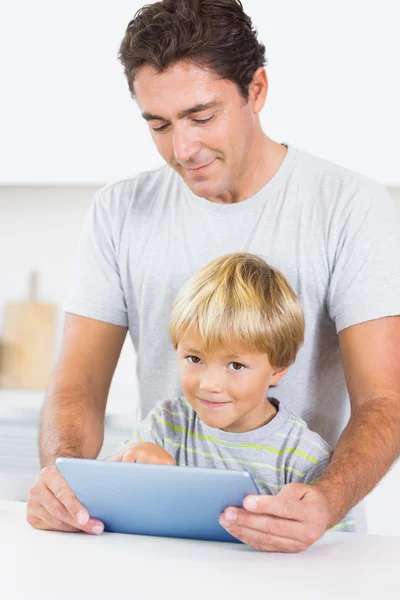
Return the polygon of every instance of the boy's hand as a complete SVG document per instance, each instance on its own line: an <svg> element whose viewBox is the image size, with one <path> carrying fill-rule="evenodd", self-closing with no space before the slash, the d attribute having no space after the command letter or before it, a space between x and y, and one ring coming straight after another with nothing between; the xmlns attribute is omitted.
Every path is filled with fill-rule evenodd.
<svg viewBox="0 0 400 600"><path fill-rule="evenodd" d="M148 442L142 442L134 444L123 450L107 458L106 460L122 462L131 462L155 464L176 465L174 458L165 450L156 444Z"/></svg>

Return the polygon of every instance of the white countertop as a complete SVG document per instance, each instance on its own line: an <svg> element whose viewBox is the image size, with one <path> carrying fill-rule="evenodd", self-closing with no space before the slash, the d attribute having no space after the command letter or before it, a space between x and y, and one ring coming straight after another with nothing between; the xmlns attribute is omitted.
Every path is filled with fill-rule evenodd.
<svg viewBox="0 0 400 600"><path fill-rule="evenodd" d="M96 536L34 530L25 520L26 503L0 501L0 595L5 600L37 600L54 599L117 600L127 598L146 600L197 600L238 600L255 599L294 600L367 599L377 596L383 600L400 600L400 581L398 575L400 552L400 537L330 533L305 552L297 554L262 553L243 545L106 533Z"/></svg>

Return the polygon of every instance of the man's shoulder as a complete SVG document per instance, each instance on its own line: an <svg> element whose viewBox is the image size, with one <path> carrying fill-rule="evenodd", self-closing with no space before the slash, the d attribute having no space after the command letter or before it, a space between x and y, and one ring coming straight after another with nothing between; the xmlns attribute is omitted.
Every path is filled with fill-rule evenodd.
<svg viewBox="0 0 400 600"><path fill-rule="evenodd" d="M339 192L351 191L352 193L359 192L366 194L387 193L386 187L382 184L365 175L326 158L318 156L304 150L296 149L297 157L297 167L301 178L306 180L310 178L318 185L322 187L321 192L325 187L333 192Z"/></svg>
<svg viewBox="0 0 400 600"><path fill-rule="evenodd" d="M171 188L179 186L179 176L167 165L139 173L134 176L111 182L99 189L95 195L94 201L105 208L109 211L117 210L123 208L127 209L132 206L137 207L143 207L147 210L151 207L158 198L162 197L171 192Z"/></svg>

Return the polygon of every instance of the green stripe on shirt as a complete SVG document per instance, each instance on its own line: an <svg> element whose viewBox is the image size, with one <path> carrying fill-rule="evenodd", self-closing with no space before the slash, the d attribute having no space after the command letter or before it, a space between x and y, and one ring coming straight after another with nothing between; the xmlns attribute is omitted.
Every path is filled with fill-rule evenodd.
<svg viewBox="0 0 400 600"><path fill-rule="evenodd" d="M235 448L250 448L255 450L266 451L279 455L283 455L288 452L297 454L308 460L314 464L318 464L318 460L311 456L306 454L299 449L287 448L279 450L270 446L251 444L236 444L222 441L215 437L199 434L184 427L178 426L170 422L165 420L154 410L154 415L160 423L174 431L184 433L200 440L206 440L219 445Z"/></svg>

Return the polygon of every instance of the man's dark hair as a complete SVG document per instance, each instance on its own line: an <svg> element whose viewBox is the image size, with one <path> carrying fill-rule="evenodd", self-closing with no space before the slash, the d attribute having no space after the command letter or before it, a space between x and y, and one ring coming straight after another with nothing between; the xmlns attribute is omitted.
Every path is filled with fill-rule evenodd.
<svg viewBox="0 0 400 600"><path fill-rule="evenodd" d="M221 77L235 83L246 102L248 101L248 87L257 68L266 64L265 47L257 39L257 34L252 25L250 17L245 14L240 0L164 0L140 8L128 25L118 56L123 65L131 93L134 97L134 80L139 69L146 64L153 67L157 73L162 73L170 66L181 60L189 61L202 67L213 71Z"/></svg>

